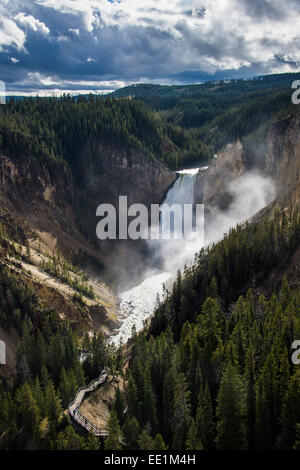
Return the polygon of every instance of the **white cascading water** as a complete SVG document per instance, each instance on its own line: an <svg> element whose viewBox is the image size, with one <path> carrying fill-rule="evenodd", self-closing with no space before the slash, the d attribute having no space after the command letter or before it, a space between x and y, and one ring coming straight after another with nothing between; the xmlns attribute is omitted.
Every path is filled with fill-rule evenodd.
<svg viewBox="0 0 300 470"><path fill-rule="evenodd" d="M166 204L171 205L176 203L181 205L185 204L189 204L193 202L194 186L195 178L200 168L196 168L198 169L186 170L176 172L180 175L175 182L168 192L164 202Z"/></svg>
<svg viewBox="0 0 300 470"><path fill-rule="evenodd" d="M160 272L150 272L142 283L129 290L124 292L119 295L120 301L120 308L125 318L116 335L110 337L110 342L118 346L121 342L125 343L131 336L133 326L135 325L137 331L142 330L145 320L153 313L156 303L157 295L162 301L164 292L163 286L176 270L168 270L169 263L165 263L166 271ZM193 202L194 187L195 179L200 168L178 171L179 176L168 192L164 202L170 206L174 204L179 204L182 206ZM165 240L151 241L149 242L158 257L163 257L164 261L169 257L167 251L173 254L175 249L174 243L178 244L184 242L181 240ZM165 249L168 245L168 250ZM174 261L174 254L172 258Z"/></svg>
<svg viewBox="0 0 300 470"><path fill-rule="evenodd" d="M170 280L176 271L192 261L196 252L200 250L204 242L198 235L198 232L193 232L191 239L173 240L153 240L149 242L155 256L163 262L163 270L159 272L150 272L142 283L120 295L120 303L121 309L126 317L117 334L109 340L119 346L121 339L124 343L130 338L133 324L138 332L143 326L143 322L152 314L155 307L157 295L162 299L163 289L163 284ZM211 208L212 213L205 227L205 246L220 240L229 229L237 224L242 223L274 200L276 196L276 189L272 180L257 173L253 172L244 175L232 181L227 188L232 196L232 202L226 210L221 211L217 208ZM193 203L194 185L198 171L206 168L178 171L180 176L168 192L164 203L171 205L176 203L181 205Z"/></svg>
<svg viewBox="0 0 300 470"><path fill-rule="evenodd" d="M119 295L120 301L120 308L125 318L116 335L112 336L109 341L117 346L122 342L124 343L131 337L132 331L132 327L135 326L137 332L143 328L145 320L152 314L155 308L157 296L158 295L162 301L163 295L163 284L171 277L171 273L165 272L151 274L140 284L135 287L124 292Z"/></svg>
<svg viewBox="0 0 300 470"><path fill-rule="evenodd" d="M174 234L179 233L179 239L171 238L166 240L154 241L150 241L150 245L152 245L157 258L162 262L165 270L175 273L179 268L183 268L185 263L189 264L192 260L196 251L200 250L204 243L204 220L201 220L201 212L197 219L197 224L192 229L192 225L194 214L185 213L184 204L194 204L194 192L196 177L199 171L206 170L208 167L192 169L178 171L179 176L168 192L164 203L170 207L177 204L181 206L182 212L184 215L184 237L182 227L174 228Z"/></svg>

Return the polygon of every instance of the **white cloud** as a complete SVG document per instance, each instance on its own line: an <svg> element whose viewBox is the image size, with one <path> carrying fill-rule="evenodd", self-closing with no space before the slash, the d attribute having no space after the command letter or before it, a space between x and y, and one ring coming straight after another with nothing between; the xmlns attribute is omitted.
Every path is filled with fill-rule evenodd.
<svg viewBox="0 0 300 470"><path fill-rule="evenodd" d="M133 82L122 80L82 80L78 79L76 80L60 79L60 77L56 75L46 75L39 72L28 72L26 78L19 82L19 86L32 86L42 88L42 86L55 87L61 86L60 90L76 88L86 88L90 87L94 90L100 90L104 89L109 90L114 90L137 82ZM139 81L142 83L149 80L147 78L143 78Z"/></svg>
<svg viewBox="0 0 300 470"><path fill-rule="evenodd" d="M27 72L27 77L20 81L19 84L21 86L55 86L59 85L61 81L56 77L48 76L45 75L39 72Z"/></svg>
<svg viewBox="0 0 300 470"><path fill-rule="evenodd" d="M102 94L111 92L129 85L140 83L148 83L150 78L144 77L137 81L123 80L62 80L58 75L45 75L39 72L28 72L25 78L18 82L18 86L24 96L33 96L37 95L42 96L59 96L66 92L72 95L95 93L96 94ZM163 84L164 80L153 80L154 83ZM12 90L9 94L14 94L17 92ZM170 83L168 80L165 84ZM180 84L178 83L174 82L174 84Z"/></svg>
<svg viewBox="0 0 300 470"><path fill-rule="evenodd" d="M78 36L79 36L80 32L79 28L69 28L68 31Z"/></svg>
<svg viewBox="0 0 300 470"><path fill-rule="evenodd" d="M19 59L18 59L14 57L10 57L10 61L15 64L19 62Z"/></svg>
<svg viewBox="0 0 300 470"><path fill-rule="evenodd" d="M59 34L56 38L57 41L60 42L65 42L69 41L69 37L65 35L61 34Z"/></svg>
<svg viewBox="0 0 300 470"><path fill-rule="evenodd" d="M14 96L19 94L23 96L30 97L34 97L38 96L43 97L58 97L64 94L68 94L72 96L85 95L91 94L101 95L109 93L113 90L110 89L96 90L90 89L85 90L81 88L79 89L64 89L58 88L49 90L41 88L43 89L36 89L33 91L11 91L3 93L6 97L9 96ZM1 97L1 91L0 94Z"/></svg>
<svg viewBox="0 0 300 470"><path fill-rule="evenodd" d="M98 79L103 83L117 80L126 83L145 81L170 83L186 81L202 81L207 73L228 76L245 72L245 76L271 72L294 71L297 64L283 62L276 58L297 58L300 47L300 0L294 0L260 0L148 0L144 2L135 0L0 0L0 52L7 54L7 59L14 55L13 48L26 53L25 46L29 48L26 63L21 60L22 68L11 64L10 77L14 76L20 83L20 78L25 79L27 72L40 72L42 79L41 83L35 76L28 76L26 86L30 87L30 79L37 89L52 86L59 90L59 82L64 89L72 82L70 89L77 86L88 90ZM38 31L45 38L31 50L30 37ZM55 84L47 84L47 77L55 77ZM45 46L49 61L45 61Z"/></svg>
<svg viewBox="0 0 300 470"><path fill-rule="evenodd" d="M20 50L24 49L24 45L26 40L26 36L24 32L19 28L13 20L4 17L0 15L0 52L4 50L6 46L12 46Z"/></svg>
<svg viewBox="0 0 300 470"><path fill-rule="evenodd" d="M131 28L133 36L137 28L152 28L169 36L164 39L170 43L170 53L169 58L178 64L176 72L186 67L190 70L199 69L210 73L216 70L237 69L248 63L272 61L275 54L294 53L299 49L299 42L294 40L300 36L300 15L295 13L295 4L293 0L288 1L284 9L280 0L225 0L150 0L142 3L135 0L110 1L106 0L37 0L36 3L44 7L52 8L63 14L72 15L79 20L87 32L92 33L101 42L101 35L106 28L114 28L116 34ZM153 36L151 44L156 40Z"/></svg>
<svg viewBox="0 0 300 470"><path fill-rule="evenodd" d="M50 29L42 22L35 18L31 15L26 15L25 13L21 12L14 17L14 18L17 22L23 25L23 26L31 28L33 31L37 31L41 33L42 34L47 35L50 33Z"/></svg>

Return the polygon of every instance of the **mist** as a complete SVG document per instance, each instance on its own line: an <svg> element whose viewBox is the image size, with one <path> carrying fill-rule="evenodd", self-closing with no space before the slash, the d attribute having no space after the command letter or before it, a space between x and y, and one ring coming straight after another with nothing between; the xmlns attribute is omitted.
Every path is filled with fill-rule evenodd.
<svg viewBox="0 0 300 470"><path fill-rule="evenodd" d="M216 207L208 207L204 206L205 215L204 220L204 238L202 232L203 227L198 227L198 230L190 234L190 239L174 240L162 240L158 242L149 241L153 254L161 264L162 270L174 273L185 265L191 264L196 253L204 246L208 246L222 239L224 235L231 228L244 222L270 203L275 199L276 195L275 185L271 178L263 176L257 172L250 172L227 184L226 193L230 195L231 201L227 209L222 211Z"/></svg>
<svg viewBox="0 0 300 470"><path fill-rule="evenodd" d="M164 292L163 286L171 287L178 269L182 269L186 265L192 264L196 253L200 251L203 246L208 246L222 239L231 228L243 223L269 204L275 199L276 195L275 185L271 178L266 177L257 172L248 172L232 182L225 188L225 193L230 195L230 202L226 210L221 210L216 207L204 207L205 212L204 223L204 238L202 227L198 227L198 230L189 235L189 239L151 240L147 241L151 250L157 269L150 269L146 268L140 284L120 294L120 307L124 314L124 320L118 332L110 341L118 345L121 341L125 342L131 335L132 325L136 326L137 331L143 327L145 321L155 309L157 294L162 299ZM178 180L177 186L170 189L166 199L167 203L176 202L180 204L188 202L185 198L187 194L191 195L190 188L181 188ZM187 174L192 180L187 180L187 186L196 182L195 175Z"/></svg>
<svg viewBox="0 0 300 470"><path fill-rule="evenodd" d="M227 232L238 224L244 223L265 207L275 200L276 196L276 187L274 182L271 178L263 176L257 172L250 172L231 182L228 186L228 192L232 197L232 201L227 210L223 211L212 208L209 216L205 218L205 246L209 246L212 243L221 240Z"/></svg>

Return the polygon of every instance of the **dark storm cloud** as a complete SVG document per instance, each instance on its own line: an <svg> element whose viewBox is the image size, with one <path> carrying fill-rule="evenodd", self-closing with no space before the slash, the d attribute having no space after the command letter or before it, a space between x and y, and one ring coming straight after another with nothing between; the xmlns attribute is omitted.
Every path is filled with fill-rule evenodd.
<svg viewBox="0 0 300 470"><path fill-rule="evenodd" d="M34 0L13 1L3 0L0 9L0 20L2 27L0 34L0 55L1 79L6 81L8 90L12 91L57 90L97 90L114 88L130 82L148 81L170 83L193 83L213 78L247 77L262 73L270 73L293 70L297 65L297 54L300 43L300 20L294 11L299 11L299 2L288 0L284 3L277 0L159 0L148 0L146 6L137 6L136 0L125 0L118 2L103 0Z"/></svg>

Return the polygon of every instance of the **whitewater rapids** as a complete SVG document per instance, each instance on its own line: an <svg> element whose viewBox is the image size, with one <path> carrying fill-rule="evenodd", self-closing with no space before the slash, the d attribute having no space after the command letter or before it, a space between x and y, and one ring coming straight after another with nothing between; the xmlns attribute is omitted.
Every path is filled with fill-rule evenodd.
<svg viewBox="0 0 300 470"><path fill-rule="evenodd" d="M140 284L129 290L124 292L119 295L120 301L120 309L126 317L117 334L110 338L109 342L119 346L122 341L123 345L131 337L132 331L132 327L135 325L137 331L139 331L143 328L145 319L146 321L153 312L156 304L157 295L159 295L161 301L163 298L163 284L170 278L172 274L167 272L161 272L163 273L153 274L148 277Z"/></svg>

